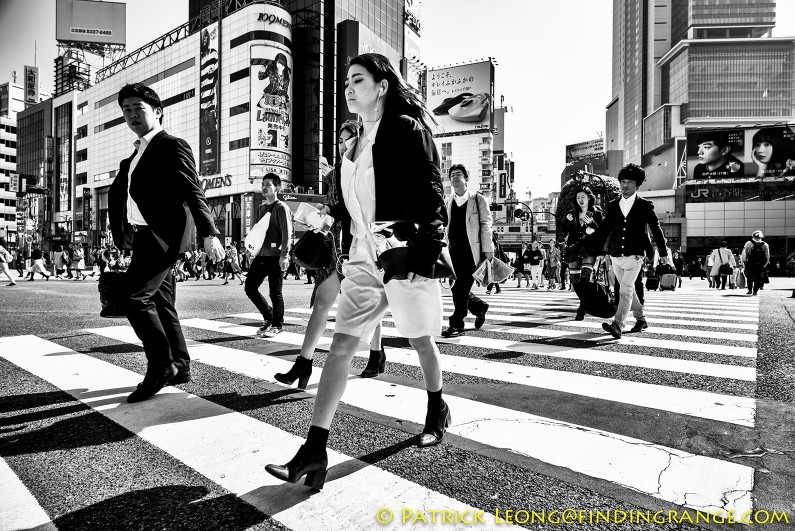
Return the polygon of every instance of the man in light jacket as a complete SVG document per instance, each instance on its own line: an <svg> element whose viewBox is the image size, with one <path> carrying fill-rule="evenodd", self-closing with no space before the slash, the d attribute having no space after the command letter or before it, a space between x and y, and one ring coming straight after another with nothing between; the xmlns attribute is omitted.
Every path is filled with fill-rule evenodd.
<svg viewBox="0 0 795 531"><path fill-rule="evenodd" d="M449 327L441 334L445 337L457 337L464 334L464 319L469 311L476 316L475 328L479 328L484 324L489 305L470 292L474 279L472 275L484 258L490 261L493 257L494 251L492 239L492 217L486 199L479 193L472 194L467 190L468 172L463 165L455 164L448 170L454 192L446 201L449 222L446 231L446 237L449 244L451 258L456 275L456 279L451 290L454 304L454 311L449 320Z"/></svg>

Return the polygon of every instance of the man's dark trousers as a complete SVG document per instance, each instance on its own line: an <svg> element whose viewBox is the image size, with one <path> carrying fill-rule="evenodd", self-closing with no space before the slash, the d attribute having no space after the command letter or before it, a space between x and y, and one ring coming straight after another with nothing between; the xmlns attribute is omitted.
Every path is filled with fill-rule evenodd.
<svg viewBox="0 0 795 531"><path fill-rule="evenodd" d="M470 292L474 281L473 274L476 268L470 248L467 246L459 253L454 253L451 246L451 258L455 272L456 278L451 289L454 306L454 311L449 320L449 326L456 328L464 328L464 319L469 311L474 315L478 315L483 309L485 302Z"/></svg>
<svg viewBox="0 0 795 531"><path fill-rule="evenodd" d="M132 260L126 274L126 282L130 293L127 309L127 317L136 334L143 344L148 363L147 373L162 371L173 362L180 371L189 370L190 358L174 304L176 295L176 285L173 278L172 267L177 258L177 253L166 253L151 231L146 228L135 232L132 247L133 251Z"/></svg>
<svg viewBox="0 0 795 531"><path fill-rule="evenodd" d="M765 269L761 266L753 264L746 264L745 272L747 283L747 291L755 293L762 287L762 274Z"/></svg>
<svg viewBox="0 0 795 531"><path fill-rule="evenodd" d="M254 260L249 269L245 282L245 293L258 309L266 322L271 321L272 326L282 328L284 316L284 303L282 291L283 279L279 256L258 256ZM272 308L258 290L266 278L268 278L269 288L269 293L273 307Z"/></svg>

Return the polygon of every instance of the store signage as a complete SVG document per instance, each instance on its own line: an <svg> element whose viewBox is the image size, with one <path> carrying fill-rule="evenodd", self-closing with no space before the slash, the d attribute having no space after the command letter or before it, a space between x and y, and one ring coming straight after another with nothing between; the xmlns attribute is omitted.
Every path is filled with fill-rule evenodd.
<svg viewBox="0 0 795 531"><path fill-rule="evenodd" d="M259 13L257 20L260 21L265 22L269 24L277 24L289 29L291 26L291 21L272 13Z"/></svg>
<svg viewBox="0 0 795 531"><path fill-rule="evenodd" d="M91 188L84 187L82 192L83 196L83 206L82 210L83 216L83 228L86 230L91 229L93 224L91 217Z"/></svg>
<svg viewBox="0 0 795 531"><path fill-rule="evenodd" d="M204 178L199 181L201 185L203 190L214 189L232 185L232 175L225 175L223 176L219 176L208 178Z"/></svg>
<svg viewBox="0 0 795 531"><path fill-rule="evenodd" d="M201 38L199 39L201 72L200 73L200 89L199 108L200 128L199 167L202 173L210 174L219 172L219 128L218 95L219 73L219 46L218 23L216 22L201 30Z"/></svg>
<svg viewBox="0 0 795 531"><path fill-rule="evenodd" d="M34 104L38 102L39 86L39 71L38 67L25 65L24 67L25 75L25 90L24 92L25 102Z"/></svg>

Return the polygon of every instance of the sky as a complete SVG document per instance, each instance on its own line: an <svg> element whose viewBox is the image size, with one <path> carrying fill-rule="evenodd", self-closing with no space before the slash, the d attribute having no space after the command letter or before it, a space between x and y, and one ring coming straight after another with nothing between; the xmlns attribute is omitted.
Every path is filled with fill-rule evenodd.
<svg viewBox="0 0 795 531"><path fill-rule="evenodd" d="M504 95L504 104L513 110L506 117L506 149L516 162L516 193L526 201L528 189L537 198L559 190L560 175L565 164L565 145L597 138L605 130L605 108L611 98L612 0L424 0L420 13L422 33L421 61L431 67L495 57L498 63L495 74L495 98L498 103ZM0 82L11 80L11 70L16 70L21 83L24 65L34 65L34 58L41 71L42 91L52 91L54 62L57 55L55 40L55 0L0 0ZM187 21L189 0L127 0L127 51L133 51ZM795 0L778 0L777 5L777 25L773 36L795 36Z"/></svg>

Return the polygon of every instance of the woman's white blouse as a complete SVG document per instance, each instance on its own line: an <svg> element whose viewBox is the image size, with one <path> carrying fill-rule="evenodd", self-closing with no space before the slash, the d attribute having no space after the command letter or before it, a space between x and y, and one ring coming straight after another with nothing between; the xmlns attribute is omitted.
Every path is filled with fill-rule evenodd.
<svg viewBox="0 0 795 531"><path fill-rule="evenodd" d="M379 120L367 136L369 142L355 162L351 161L347 155L354 152L355 145L354 143L342 158L341 171L341 183L343 198L347 209L351 217L351 232L353 237L358 240L364 240L368 233L370 225L374 220L375 214L375 186L373 164L372 149L380 122Z"/></svg>

